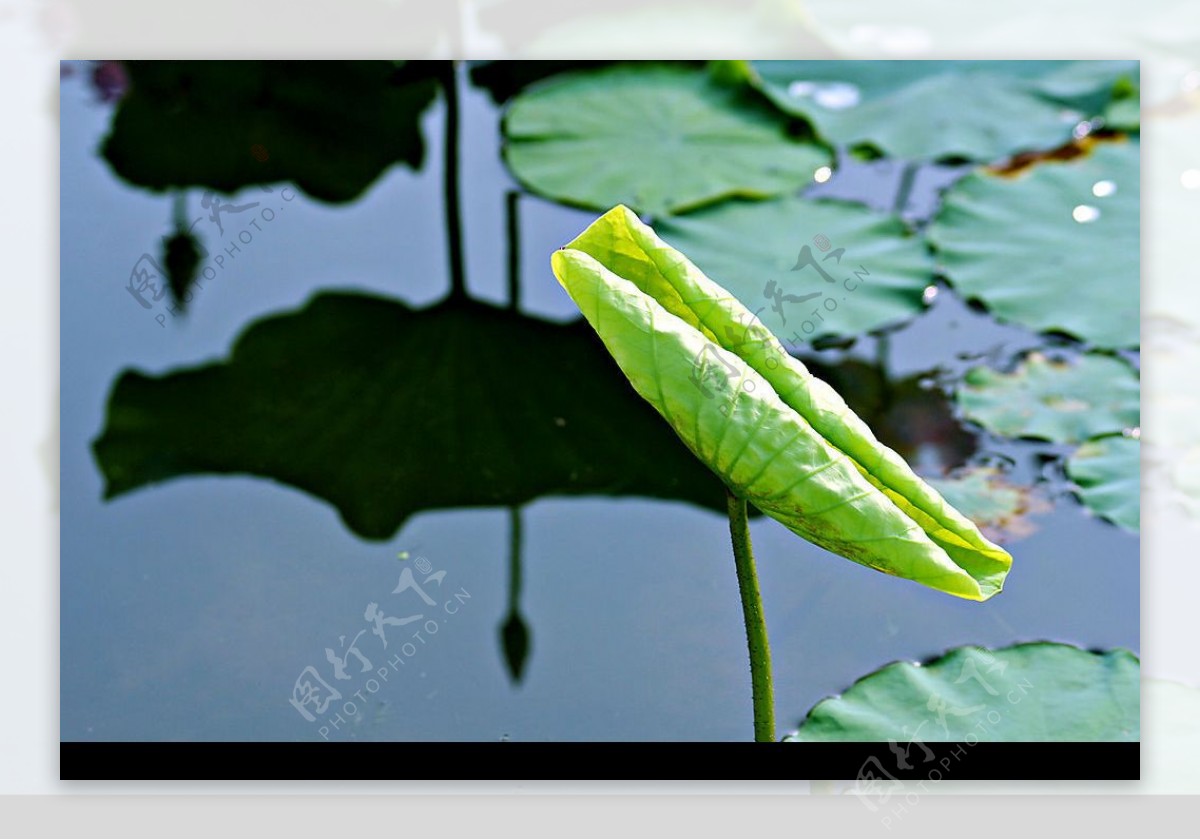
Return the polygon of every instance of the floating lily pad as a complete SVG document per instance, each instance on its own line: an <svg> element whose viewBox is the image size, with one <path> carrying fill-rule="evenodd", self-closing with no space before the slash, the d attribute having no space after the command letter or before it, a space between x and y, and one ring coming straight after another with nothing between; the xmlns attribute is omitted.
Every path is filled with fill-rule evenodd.
<svg viewBox="0 0 1200 840"><path fill-rule="evenodd" d="M854 335L903 322L926 308L921 294L932 281L932 263L922 243L901 219L856 204L789 197L761 202L734 201L659 222L655 227L664 239L683 252L707 274L731 292L790 348L827 335Z"/></svg>
<svg viewBox="0 0 1200 840"><path fill-rule="evenodd" d="M1077 494L1086 506L1108 520L1135 532L1140 529L1140 442L1132 437L1120 436L1108 436L1085 442L1066 461L1066 473L1077 486Z"/></svg>
<svg viewBox="0 0 1200 840"><path fill-rule="evenodd" d="M316 199L344 203L358 197L392 164L420 167L425 152L419 122L422 111L434 100L436 86L425 63L378 61L317 62L265 61L128 61L130 88L114 115L111 131L101 151L118 175L137 186L158 190L198 187L231 193L247 186L289 181Z"/></svg>
<svg viewBox="0 0 1200 840"><path fill-rule="evenodd" d="M899 752L907 751L906 763L915 767L935 760L924 744L945 741L1139 741L1140 732L1140 667L1138 658L1128 650L1089 651L1063 644L1036 642L991 651L978 647L957 647L934 661L922 664L895 662L859 680L841 695L819 702L788 741L895 741ZM894 763L899 755L886 757Z"/></svg>
<svg viewBox="0 0 1200 840"><path fill-rule="evenodd" d="M918 160L956 159L992 161L1023 151L1054 148L1070 140L1075 125L1086 115L1049 98L1047 88L1077 97L1113 84L1112 71L1057 76L1072 65L1086 62L1004 62L966 61L894 62L883 61L764 61L751 63L763 92L785 112L810 120L820 135L840 146L869 146L883 155ZM1137 63L1125 62L1135 70Z"/></svg>
<svg viewBox="0 0 1200 840"><path fill-rule="evenodd" d="M1035 330L1064 332L1102 348L1131 348L1139 345L1139 144L1135 142L1098 143L1090 154L1067 162L1046 162L1010 178L983 170L962 179L949 190L928 235L947 277L963 296L981 301L999 319L1020 323Z"/></svg>
<svg viewBox="0 0 1200 840"><path fill-rule="evenodd" d="M1032 488L1013 483L999 470L993 467L972 467L960 471L948 478L927 480L949 503L978 525L986 537L1000 543L1027 536L1037 529L1029 517L1033 514L1049 511L1049 503L1035 495Z"/></svg>
<svg viewBox="0 0 1200 840"><path fill-rule="evenodd" d="M163 480L201 474L251 474L299 488L334 505L350 528L363 537L386 540L416 511L445 508L518 505L542 496L600 494L676 499L725 511L722 485L684 446L651 408L639 399L586 324L556 325L479 303L461 302L416 311L397 302L356 294L320 294L301 310L256 321L239 337L228 360L154 377L127 371L116 382L109 401L105 429L93 445L109 499Z"/></svg>
<svg viewBox="0 0 1200 840"><path fill-rule="evenodd" d="M1073 361L1055 360L1035 352L1024 358L1010 374L978 366L967 372L956 394L957 403L967 418L1002 436L1013 438L1037 438L1062 443L1077 443L1096 436L1120 432L1138 426L1140 413L1140 383L1136 372L1126 362L1114 357L1093 353L1083 355Z"/></svg>
<svg viewBox="0 0 1200 840"><path fill-rule="evenodd" d="M602 210L622 203L654 215L687 210L733 196L761 198L792 191L811 183L816 169L831 162L831 154L825 147L789 135L787 120L744 91L713 83L703 68L652 65L628 65L561 75L533 87L513 99L504 118L504 158L516 178L534 192L565 203Z"/></svg>

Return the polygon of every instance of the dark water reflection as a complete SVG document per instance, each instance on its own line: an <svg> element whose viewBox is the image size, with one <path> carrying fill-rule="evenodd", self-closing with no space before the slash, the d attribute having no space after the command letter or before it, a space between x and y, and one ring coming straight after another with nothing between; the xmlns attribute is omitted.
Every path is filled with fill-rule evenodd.
<svg viewBox="0 0 1200 840"><path fill-rule="evenodd" d="M111 116L74 76L64 82L62 100L62 738L67 739L317 739L324 721L306 722L288 702L298 675L310 665L330 679L326 648L339 655L364 628L338 688L356 707L329 737L373 739L749 739L752 726L744 637L724 517L698 500L708 476L671 449L679 443L639 402L593 371L566 384L605 393L601 415L622 418L593 469L615 475L572 489L568 471L544 478L521 466L554 444L506 427L508 453L529 446L508 477L482 472L505 417L524 410L571 422L553 401L570 399L513 362L527 347L491 330L498 317L572 321L577 313L550 273L546 257L593 217L517 192L498 159L498 111L485 91L461 83L460 179L465 288L474 299L521 310L493 318L442 348L441 360L464 347L489 362L486 397L452 426L430 422L418 438L431 470L417 487L388 485L388 423L397 422L376 397L330 402L326 388L347 382L373 383L394 362L393 336L366 334L290 407L294 424L271 416L242 456L245 467L277 481L236 475L182 478L102 502L104 484L91 451L114 383L130 367L155 376L183 367L219 365L248 323L297 310L320 291L336 290L428 308L451 288L442 197L443 104L440 99L419 119L427 150L421 170L392 168L353 203L332 205L247 188L229 201L261 201L278 213L195 297L187 315L160 324L123 291L132 264L172 228L173 199L128 187L95 155ZM813 703L891 659L922 659L954 645L1050 638L1095 647L1138 646L1138 539L1092 517L1052 484L1059 502L1031 535L1011 545L1015 567L1003 595L985 604L966 603L856 566L799 540L771 520L752 523L773 650L779 723L792 727ZM1006 442L961 427L928 377L1037 345L1038 339L971 311L943 289L926 315L894 333L805 357L893 447L929 476L990 455L1013 461L1013 477L1030 482L1043 474L1037 445ZM265 371L239 391L209 393L202 425L187 425L195 405L179 415L179 427L147 429L167 449L203 461L247 426L246 406L278 407L303 353L285 340L275 381ZM925 169L907 176L893 163L851 164L821 191L847 190L885 206L921 218L957 171ZM340 463L306 447L305 438L342 421L361 464L305 484L284 469L308 458L319 466ZM394 617L418 610L437 630L401 647L413 625L387 625L387 650L362 618L372 602ZM461 368L413 363L414 394L464 394ZM429 586L435 606L393 589L419 556L446 575ZM439 457L458 464L475 497L434 475ZM200 235L210 252L232 244L208 229ZM357 519L346 510L385 511L381 519ZM415 395L403 410L436 411ZM159 462L161 475L189 470ZM390 492L411 499L399 511Z"/></svg>

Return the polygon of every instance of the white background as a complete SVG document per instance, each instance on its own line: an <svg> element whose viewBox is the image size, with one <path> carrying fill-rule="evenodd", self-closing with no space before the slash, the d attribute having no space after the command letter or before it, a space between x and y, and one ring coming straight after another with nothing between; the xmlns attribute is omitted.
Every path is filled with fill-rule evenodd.
<svg viewBox="0 0 1200 840"><path fill-rule="evenodd" d="M1196 382L1200 361L1200 274L1198 262L1200 183L1200 9L1196 2L1019 0L1002 4L793 1L612 4L590 12L586 3L478 0L455 3L354 0L342 3L210 0L198 3L0 0L0 80L4 118L0 141L3 176L0 332L3 442L0 619L0 794L373 793L402 790L392 783L280 785L64 784L58 778L58 176L57 92L59 58L378 57L730 58L805 57L920 58L1140 58L1143 63L1143 296L1144 442L1142 655L1144 678L1183 685L1144 691L1143 780L1140 784L945 784L943 793L1200 793L1200 766L1187 749L1200 746L1200 661L1194 603L1200 584L1200 422ZM639 829L691 833L888 831L851 796L796 802L794 795L832 789L820 783L595 786L534 782L470 787L475 792L526 793L519 799L491 798L470 809L438 797L334 805L346 820L322 819L321 800L293 798L242 803L283 834L372 831L415 831L552 832L575 823L598 832L619 830L620 813L656 815ZM67 809L47 798L0 801L0 824L33 833L78 818L84 832L134 836L112 818L171 819L162 830L217 830L221 810L198 806L187 820L174 799L165 814L132 796L116 804L80 798ZM936 806L923 800L892 834L925 833L972 830L951 816L959 806L978 829L1002 830L1013 811L942 796ZM1096 836L1134 823L1140 803L1108 797L1085 800L1075 827ZM629 812L598 801L527 794L562 791L704 792L705 798L625 797ZM787 799L712 798L717 791L778 793ZM407 785L413 791L467 789L431 782ZM1155 461L1156 445L1172 453L1169 461ZM250 815L235 830L261 825ZM489 819L489 813L509 815L508 823ZM517 828L519 815L538 820Z"/></svg>

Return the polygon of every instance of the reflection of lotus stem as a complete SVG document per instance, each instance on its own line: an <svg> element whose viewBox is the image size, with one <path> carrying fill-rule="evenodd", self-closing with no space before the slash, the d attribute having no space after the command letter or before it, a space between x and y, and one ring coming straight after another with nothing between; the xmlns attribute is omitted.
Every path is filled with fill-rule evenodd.
<svg viewBox="0 0 1200 840"><path fill-rule="evenodd" d="M182 190L175 192L173 200L173 221L176 232L184 231L188 231L187 216L186 192Z"/></svg>
<svg viewBox="0 0 1200 840"><path fill-rule="evenodd" d="M450 265L451 285L450 298L461 299L467 296L462 240L462 232L459 187L459 110L457 86L457 70L454 62L446 62L443 70L439 73L445 99L446 112L444 146L444 198Z"/></svg>
<svg viewBox="0 0 1200 840"><path fill-rule="evenodd" d="M520 267L518 203L520 198L520 192L516 190L511 190L506 193L506 227L508 250L507 275L508 289L508 308L512 311L519 311L519 281Z"/></svg>
<svg viewBox="0 0 1200 840"><path fill-rule="evenodd" d="M727 504L733 550L746 631L751 671L755 740L761 742L775 742L774 707L769 643L748 526L746 501L727 492Z"/></svg>
<svg viewBox="0 0 1200 840"><path fill-rule="evenodd" d="M522 541L521 512L519 506L511 506L509 510L510 528L509 594L508 609L510 616L518 615L520 611L519 601L522 587L521 550Z"/></svg>
<svg viewBox="0 0 1200 840"><path fill-rule="evenodd" d="M902 216L909 203L919 165L913 162L906 162L902 171L899 185L893 207L893 213L898 216Z"/></svg>

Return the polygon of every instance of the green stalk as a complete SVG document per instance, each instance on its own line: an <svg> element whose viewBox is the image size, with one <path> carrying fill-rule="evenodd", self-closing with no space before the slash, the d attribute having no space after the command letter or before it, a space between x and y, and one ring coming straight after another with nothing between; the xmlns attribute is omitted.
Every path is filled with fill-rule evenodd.
<svg viewBox="0 0 1200 840"><path fill-rule="evenodd" d="M769 643L748 526L747 505L745 500L727 492L727 504L731 537L747 639L751 673L755 742L772 742L776 741L774 715L774 706Z"/></svg>

